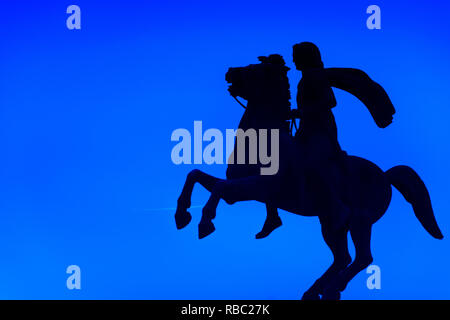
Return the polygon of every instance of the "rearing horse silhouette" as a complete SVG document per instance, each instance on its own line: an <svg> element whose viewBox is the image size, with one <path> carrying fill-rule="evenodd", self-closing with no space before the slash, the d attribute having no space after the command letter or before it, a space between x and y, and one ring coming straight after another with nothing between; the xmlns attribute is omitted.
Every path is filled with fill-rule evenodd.
<svg viewBox="0 0 450 320"><path fill-rule="evenodd" d="M370 246L372 225L384 215L390 203L392 194L391 185L397 189L412 206L416 217L429 234L438 239L444 238L435 219L428 191L422 180L412 168L405 166L396 166L384 172L372 162L356 156L348 156L345 170L338 166L333 167L337 177L335 181L342 184L343 195L338 195L351 210L351 214L342 229L331 225L326 213L332 203L324 204L324 197L308 170L307 151L299 145L289 133L286 123L290 109L289 83L287 77L287 69L281 56L273 55L267 57L259 57L260 63L241 68L230 68L226 76L227 81L232 83L229 90L233 95L242 97L248 101L247 107L239 125L241 129L253 128L257 129L266 128L279 131L279 171L273 175L260 175L258 170L262 165L237 164L229 165L227 171L227 179L218 179L199 170L193 170L189 173L178 201L175 217L177 228L182 229L191 222L191 215L187 210L191 204L191 197L194 185L198 182L212 193L202 211L202 218L198 227L200 240L216 230L212 221L215 217L217 206L221 198L230 204L242 201L255 200L266 204L268 210L282 209L295 214L306 216L318 216L322 227L322 234L326 243L333 253L334 261L328 269L303 295L302 299L340 299L340 294L357 274L371 264L373 260ZM378 116L386 112L377 108L383 98L384 91L363 72L355 69L342 69L334 68L327 71L332 86L343 88L359 97L367 106L380 127L386 127L393 112L387 112L388 117ZM364 81L379 90L377 98L366 99L369 94L360 90L352 90L348 83ZM355 257L353 261L349 253L347 239L349 231L355 246Z"/></svg>

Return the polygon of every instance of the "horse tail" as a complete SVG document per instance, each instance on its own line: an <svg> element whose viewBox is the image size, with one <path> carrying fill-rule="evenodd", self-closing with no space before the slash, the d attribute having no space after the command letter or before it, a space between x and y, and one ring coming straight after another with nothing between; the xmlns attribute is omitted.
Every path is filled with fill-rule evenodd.
<svg viewBox="0 0 450 320"><path fill-rule="evenodd" d="M434 215L429 193L424 183L417 173L411 168L407 166L402 165L396 166L385 172L391 184L402 194L406 201L412 205L415 215L427 232L436 239L443 239L443 236L440 230Z"/></svg>

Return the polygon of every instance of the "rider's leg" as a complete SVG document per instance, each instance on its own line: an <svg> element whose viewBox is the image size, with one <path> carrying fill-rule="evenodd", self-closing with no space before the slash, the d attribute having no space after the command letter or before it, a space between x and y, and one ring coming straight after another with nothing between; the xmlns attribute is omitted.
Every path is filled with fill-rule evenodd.
<svg viewBox="0 0 450 320"><path fill-rule="evenodd" d="M281 218L279 217L277 208L267 204L266 205L267 216L264 224L262 230L258 233L256 234L255 238L257 239L261 239L267 237L273 231L277 228L281 226L282 224Z"/></svg>
<svg viewBox="0 0 450 320"><path fill-rule="evenodd" d="M337 140L327 133L318 132L310 135L305 140L305 148L308 154L308 167L310 168L311 182L316 190L315 193L320 196L316 200L318 204L320 212L320 216L329 221L336 230L343 228L346 224L350 215L350 209L343 201L343 194L342 189L346 183L343 178L342 169L337 160L336 154L340 148Z"/></svg>
<svg viewBox="0 0 450 320"><path fill-rule="evenodd" d="M316 172L315 176L318 181L318 188L322 197L321 199L318 199L319 203L320 216L325 221L330 224L330 227L335 230L339 230L345 228L347 224L351 214L350 208L342 201L341 192L339 188L339 184L335 182L334 177L328 172L330 171L323 168L321 170Z"/></svg>

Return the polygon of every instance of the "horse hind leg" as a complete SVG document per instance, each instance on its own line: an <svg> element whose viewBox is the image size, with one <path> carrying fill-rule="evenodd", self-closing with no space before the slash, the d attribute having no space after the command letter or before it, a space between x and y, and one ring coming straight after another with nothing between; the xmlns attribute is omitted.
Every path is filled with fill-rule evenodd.
<svg viewBox="0 0 450 320"><path fill-rule="evenodd" d="M333 278L348 266L352 260L348 248L348 230L344 229L337 230L325 224L322 224L322 234L326 243L332 252L334 260L332 264L320 278L314 282L314 283L303 295L302 300L319 300L329 280Z"/></svg>
<svg viewBox="0 0 450 320"><path fill-rule="evenodd" d="M327 300L336 300L340 299L340 294L346 287L349 282L360 272L366 268L372 263L373 259L370 246L372 223L365 221L353 221L350 227L350 233L355 246L355 260L346 268L331 280L324 290L322 299Z"/></svg>
<svg viewBox="0 0 450 320"><path fill-rule="evenodd" d="M219 179L205 173L197 169L195 169L188 173L184 186L181 193L178 199L177 203L177 207L175 215L175 218L177 229L181 229L187 226L190 222L192 218L191 214L187 210L191 205L191 199L194 186L198 182L208 190L211 191L215 184Z"/></svg>

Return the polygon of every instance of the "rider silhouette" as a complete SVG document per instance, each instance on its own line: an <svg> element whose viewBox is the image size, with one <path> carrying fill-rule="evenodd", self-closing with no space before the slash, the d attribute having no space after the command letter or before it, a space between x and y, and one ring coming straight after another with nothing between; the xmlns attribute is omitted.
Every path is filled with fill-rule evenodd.
<svg viewBox="0 0 450 320"><path fill-rule="evenodd" d="M309 172L309 180L319 196L316 201L320 206L314 210L320 211L320 215L323 222L331 225L337 229L342 227L350 214L349 209L338 195L345 197L345 176L339 175L339 172L346 171L346 153L341 149L337 137L337 129L335 119L331 109L337 104L327 73L324 67L318 47L311 42L303 42L293 46L293 61L297 70L302 71L302 77L298 85L297 100L297 109L292 110L291 117L300 118L300 126L295 135L295 139L304 154ZM276 210L268 210L266 221L260 234L266 236L277 227L281 225L281 221Z"/></svg>
<svg viewBox="0 0 450 320"><path fill-rule="evenodd" d="M292 112L300 118L300 125L295 137L306 157L307 166L310 170L310 180L318 191L321 197L318 201L322 220L329 223L335 228L341 228L350 214L349 209L338 195L345 196L339 188L345 185L345 177L339 174L344 168L344 175L346 170L346 153L342 151L337 138L337 129L335 119L331 109L335 107L337 103L327 74L322 61L320 52L317 46L309 42L303 42L293 46L293 60L297 70L302 71L302 77L298 85L297 102L297 109Z"/></svg>
<svg viewBox="0 0 450 320"><path fill-rule="evenodd" d="M300 117L300 125L295 137L299 142L307 146L308 154L306 155L313 162L322 162L340 153L341 149L337 140L337 130L335 120L331 109L336 106L336 100L324 69L319 50L314 44L308 42L304 42L293 46L293 59L297 69L302 72L302 77L298 85L297 102L297 110L293 111L295 116Z"/></svg>
<svg viewBox="0 0 450 320"><path fill-rule="evenodd" d="M339 88L358 98L367 108L378 127L384 128L391 124L396 110L385 90L362 70L351 68L324 68L318 48L311 43L301 43L294 46L294 63L303 75L298 87L297 108L290 116L290 97L287 70L281 56L275 55L259 58L261 64L229 69L225 78L230 85L230 91L235 97L239 96L248 101L247 107L241 119L239 128L274 128L279 130L279 171L273 176L260 175L252 168L260 169L258 162L254 168L247 165L239 166L230 163L227 168L227 179L220 179L197 169L192 170L187 176L183 189L178 199L175 220L178 230L186 227L192 220L189 210L194 185L199 183L211 193L209 198L202 210L202 218L198 226L199 240L215 231L214 219L219 202L223 200L229 204L254 200L266 204L268 216L262 231L256 237L265 237L277 227L278 208L303 216L319 216L323 238L333 254L333 263L313 284L304 294L302 300L340 300L340 294L354 277L372 263L371 240L372 225L382 217L390 205L393 185L411 205L418 220L433 237L440 239L444 238L435 219L428 190L418 174L409 166L399 165L384 171L370 161L356 156L348 156L341 149L337 140L337 131L332 109L336 104L332 88ZM293 139L283 121L297 115L301 121L301 127ZM348 232L355 247L353 260L348 249Z"/></svg>

